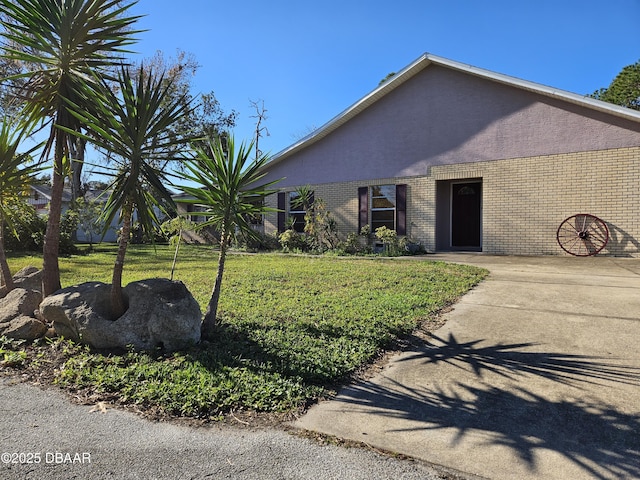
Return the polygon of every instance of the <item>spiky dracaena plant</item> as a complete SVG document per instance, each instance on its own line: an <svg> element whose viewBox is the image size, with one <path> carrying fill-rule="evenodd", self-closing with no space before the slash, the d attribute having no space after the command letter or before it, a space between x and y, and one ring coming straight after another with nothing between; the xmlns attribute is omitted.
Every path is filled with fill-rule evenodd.
<svg viewBox="0 0 640 480"><path fill-rule="evenodd" d="M80 104L70 103L70 111L88 130L89 134L81 136L110 155L116 165L110 188L111 192L106 202L102 218L106 230L114 218L120 216L122 227L117 256L113 271L111 296L112 316L116 318L122 315L127 309L122 290L122 274L127 247L129 243L132 220L135 211L138 221L145 231L150 232L159 224L156 211L163 201L170 205L174 205L168 185L167 173L158 168L166 160L174 159L177 145L184 144L184 140L173 136L171 127L188 115L191 104L171 94L172 84L161 75L157 75L141 66L135 77L123 65L119 72L115 90L103 79L97 100L91 109L83 109L84 99ZM86 89L85 95L95 95L95 89Z"/></svg>
<svg viewBox="0 0 640 480"><path fill-rule="evenodd" d="M260 154L250 162L253 141L247 146L242 142L237 149L233 138L219 137L219 138L194 145L195 157L187 161L184 177L196 186L181 186L182 191L193 198L182 202L199 206L203 211L198 212L198 216L204 216L206 220L200 224L200 229L211 225L220 233L220 246L217 270L214 285L202 326L202 336L206 339L212 338L215 332L218 304L220 296L227 251L235 234L242 234L246 236L257 236L250 223L250 218L269 212L278 210L265 206L263 199L278 190L270 188L280 180L263 183L259 182L265 175L263 168L269 159L268 155Z"/></svg>
<svg viewBox="0 0 640 480"><path fill-rule="evenodd" d="M105 75L109 68L121 62L118 56L129 51L124 48L135 42L133 36L139 32L130 28L139 17L124 15L136 2L124 4L119 0L13 0L0 2L0 17L2 22L4 42L3 57L22 63L26 71L12 77L27 79L21 91L28 112L50 122L51 128L43 158L53 151L52 195L43 252L43 295L49 295L60 288L58 253L64 179L70 168L69 152L74 138L70 132L79 131L82 126L76 117L70 115L65 98L79 104L88 97L79 95L80 90L95 84L95 74L100 71ZM54 125L61 125L66 129L59 129Z"/></svg>
<svg viewBox="0 0 640 480"><path fill-rule="evenodd" d="M5 223L15 234L14 219L16 209L25 199L30 183L42 169L37 163L30 163L32 153L43 145L36 145L22 153L18 153L18 148L25 137L29 134L32 125L18 121L13 118L5 117L0 128L0 283L4 283L7 292L14 288L13 281L6 257L4 239L4 229Z"/></svg>

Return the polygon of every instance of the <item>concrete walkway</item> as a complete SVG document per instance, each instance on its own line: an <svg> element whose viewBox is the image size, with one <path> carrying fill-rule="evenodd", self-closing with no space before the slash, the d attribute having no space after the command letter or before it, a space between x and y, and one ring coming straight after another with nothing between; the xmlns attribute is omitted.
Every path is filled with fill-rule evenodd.
<svg viewBox="0 0 640 480"><path fill-rule="evenodd" d="M376 377L344 388L336 398L313 407L295 426L381 447L473 475L494 479L617 479L640 478L640 259L549 257L494 257L477 254L434 255L428 258L483 266L491 272L488 279L467 295L446 316L447 322L425 346L395 356Z"/></svg>

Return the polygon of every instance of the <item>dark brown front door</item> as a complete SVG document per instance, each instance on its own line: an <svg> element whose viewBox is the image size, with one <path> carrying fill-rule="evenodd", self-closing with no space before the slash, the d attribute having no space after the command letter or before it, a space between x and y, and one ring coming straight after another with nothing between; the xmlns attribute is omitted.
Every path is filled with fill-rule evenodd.
<svg viewBox="0 0 640 480"><path fill-rule="evenodd" d="M481 212L482 182L470 182L468 183L452 183L451 230L451 235L452 247L465 248L481 248Z"/></svg>

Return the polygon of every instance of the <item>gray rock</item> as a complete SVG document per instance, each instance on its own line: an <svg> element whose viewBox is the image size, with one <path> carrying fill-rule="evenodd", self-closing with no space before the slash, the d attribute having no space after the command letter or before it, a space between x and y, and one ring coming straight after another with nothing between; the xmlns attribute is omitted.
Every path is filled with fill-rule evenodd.
<svg viewBox="0 0 640 480"><path fill-rule="evenodd" d="M33 266L27 266L16 273L13 277L14 287L17 288L21 288L29 290L41 291L42 277L42 271ZM8 294L6 287L2 286L0 289L0 298L4 298Z"/></svg>
<svg viewBox="0 0 640 480"><path fill-rule="evenodd" d="M39 320L25 315L20 315L6 323L0 323L0 335L15 339L21 339L31 341L44 336L47 332L48 329L46 325Z"/></svg>
<svg viewBox="0 0 640 480"><path fill-rule="evenodd" d="M16 288L0 299L0 323L5 323L20 315L32 316L35 317L34 313L37 309L42 299L41 293L34 290L27 290L23 288Z"/></svg>
<svg viewBox="0 0 640 480"><path fill-rule="evenodd" d="M42 322L35 318L35 313L42 299L42 294L38 291L21 288L16 288L0 299L0 334L12 338L18 339L33 340L42 336L46 333L47 329L46 325Z"/></svg>
<svg viewBox="0 0 640 480"><path fill-rule="evenodd" d="M49 322L53 322L54 329L61 336L99 348L118 348L130 346L137 350L147 350L161 347L170 352L186 348L200 342L201 314L199 305L183 283L164 279L149 279L131 283L123 289L128 302L128 309L120 318L113 320L109 319L110 305L110 285L97 282L91 282L63 289L44 299L40 307L41 314Z"/></svg>

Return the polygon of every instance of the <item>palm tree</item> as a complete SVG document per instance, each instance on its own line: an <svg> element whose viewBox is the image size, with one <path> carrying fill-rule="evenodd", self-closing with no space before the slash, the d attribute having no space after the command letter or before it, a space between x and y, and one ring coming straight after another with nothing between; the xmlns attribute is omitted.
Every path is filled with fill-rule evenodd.
<svg viewBox="0 0 640 480"><path fill-rule="evenodd" d="M12 277L6 257L4 243L4 223L15 232L14 221L16 209L24 200L24 196L30 183L41 169L37 164L26 164L32 153L43 145L36 145L24 153L19 154L17 151L20 144L27 135L31 129L30 125L17 123L13 118L5 117L0 128L0 284L4 283L7 291L11 291L14 287Z"/></svg>
<svg viewBox="0 0 640 480"><path fill-rule="evenodd" d="M122 276L125 256L130 237L132 218L135 212L138 221L145 231L151 232L154 226L159 224L155 208L160 206L162 201L175 205L166 186L169 182L166 173L159 168L167 159L175 159L176 145L184 144L185 139L175 137L172 133L172 127L190 112L191 105L182 98L171 94L172 85L161 75L157 75L141 66L134 80L127 67L122 66L119 71L116 88L111 88L106 80L101 80L101 89L88 88L83 92L88 98L81 98L78 104L70 102L70 111L88 130L88 134L76 134L108 153L118 165L110 186L111 192L105 206L102 218L106 229L119 213L122 225L117 256L113 271L111 295L112 317L117 318L127 310L122 292ZM83 107L99 91L97 100L89 110Z"/></svg>
<svg viewBox="0 0 640 480"><path fill-rule="evenodd" d="M266 196L275 193L274 189L269 188L280 180L262 184L258 183L265 174L261 170L269 160L268 155L260 154L252 163L248 163L251 151L254 145L252 141L247 147L242 142L236 153L234 138L219 137L214 140L194 145L196 156L186 162L185 179L194 182L197 186L180 186L182 190L194 199L182 201L205 208L197 214L209 218L199 227L213 226L220 233L220 247L216 279L204 318L202 329L203 339L212 338L215 330L218 304L219 300L227 251L235 234L239 233L249 236L256 235L249 222L250 218L276 209L266 207L263 201Z"/></svg>
<svg viewBox="0 0 640 480"><path fill-rule="evenodd" d="M43 153L43 158L53 151L52 195L43 252L43 295L47 296L60 288L58 253L64 179L71 165L70 150L74 139L69 132L80 130L81 126L77 118L69 114L64 98L79 102L78 93L85 85L95 83L95 72L102 72L121 61L115 55L128 52L125 47L134 43L133 34L140 33L130 28L139 17L124 17L125 12L136 2L121 6L121 0L13 0L0 2L0 15L4 29L5 46L3 56L10 60L24 63L27 71L14 77L26 78L27 82L22 92L29 113L51 121L49 137ZM54 125L61 125L67 129L58 129Z"/></svg>

